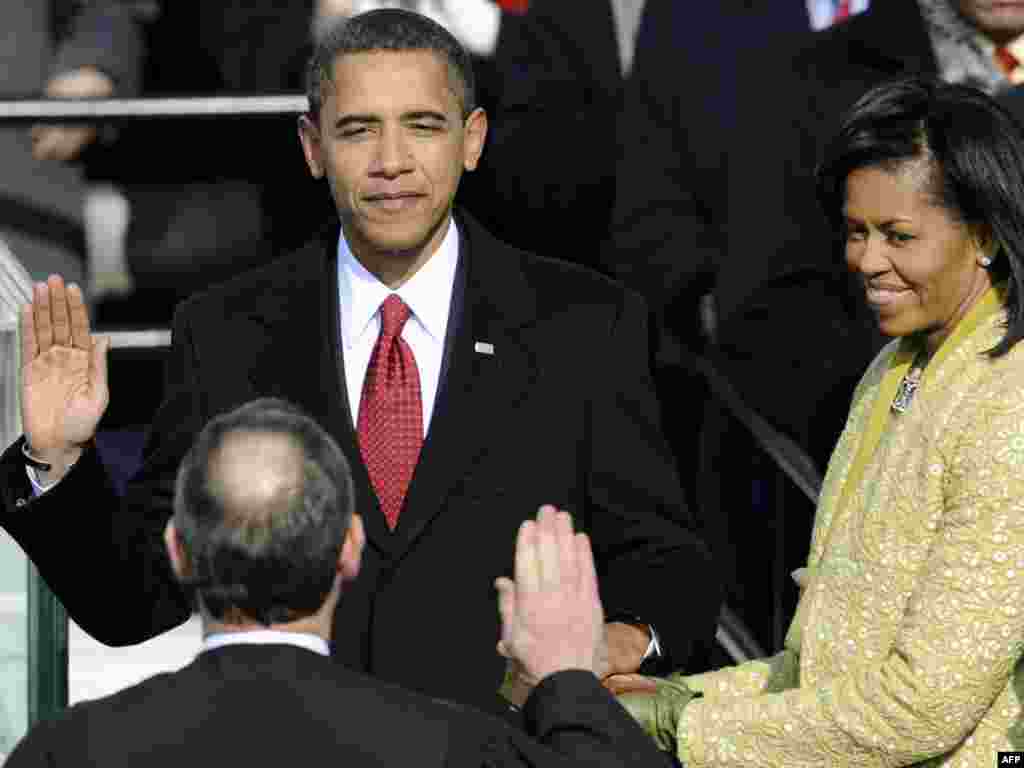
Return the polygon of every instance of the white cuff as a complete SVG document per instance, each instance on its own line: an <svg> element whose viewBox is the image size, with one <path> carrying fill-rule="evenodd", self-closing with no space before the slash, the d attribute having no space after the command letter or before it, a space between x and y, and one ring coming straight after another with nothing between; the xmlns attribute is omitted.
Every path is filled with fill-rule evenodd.
<svg viewBox="0 0 1024 768"><path fill-rule="evenodd" d="M648 646L641 660L641 662L653 657L657 658L661 657L662 653L658 636L652 625L647 625L648 630L651 638Z"/></svg>
<svg viewBox="0 0 1024 768"><path fill-rule="evenodd" d="M37 497L56 486L60 482L60 478L48 484L44 485L40 483L35 468L30 466L25 467L33 492L33 497Z"/></svg>

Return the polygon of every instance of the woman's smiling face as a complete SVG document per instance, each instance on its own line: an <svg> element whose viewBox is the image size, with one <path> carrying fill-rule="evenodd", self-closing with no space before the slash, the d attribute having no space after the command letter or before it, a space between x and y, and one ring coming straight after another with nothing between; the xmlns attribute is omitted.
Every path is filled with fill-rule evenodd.
<svg viewBox="0 0 1024 768"><path fill-rule="evenodd" d="M933 352L991 284L990 276L979 260L986 256L987 246L929 194L930 161L923 159L904 163L894 168L874 166L854 170L847 178L844 212L846 231L846 259L848 267L862 277L868 302L877 315L882 332L890 336L903 336L923 331L929 351Z"/></svg>

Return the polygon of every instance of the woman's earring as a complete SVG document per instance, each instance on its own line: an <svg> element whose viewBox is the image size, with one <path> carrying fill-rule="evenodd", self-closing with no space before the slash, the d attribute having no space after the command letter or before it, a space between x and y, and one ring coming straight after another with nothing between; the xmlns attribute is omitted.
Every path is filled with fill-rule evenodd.
<svg viewBox="0 0 1024 768"><path fill-rule="evenodd" d="M986 254L979 258L979 263L982 267L987 268L992 265L993 261L992 257Z"/></svg>

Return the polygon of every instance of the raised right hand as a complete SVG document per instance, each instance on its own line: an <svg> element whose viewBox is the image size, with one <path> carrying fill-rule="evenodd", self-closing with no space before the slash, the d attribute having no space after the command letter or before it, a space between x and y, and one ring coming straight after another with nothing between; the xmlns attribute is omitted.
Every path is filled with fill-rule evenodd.
<svg viewBox="0 0 1024 768"><path fill-rule="evenodd" d="M108 404L107 364L108 338L94 338L90 333L88 315L81 290L73 284L66 288L61 277L52 274L46 283L37 283L33 290L33 301L23 308L20 318L22 342L22 380L21 403L23 427L34 456L53 464L53 471L40 478L44 483L59 479L80 454L83 445L94 436L98 423Z"/></svg>

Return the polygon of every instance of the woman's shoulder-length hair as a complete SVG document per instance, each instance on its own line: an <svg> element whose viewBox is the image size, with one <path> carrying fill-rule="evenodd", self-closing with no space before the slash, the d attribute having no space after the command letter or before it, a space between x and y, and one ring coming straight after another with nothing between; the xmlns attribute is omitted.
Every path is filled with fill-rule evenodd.
<svg viewBox="0 0 1024 768"><path fill-rule="evenodd" d="M845 228L844 210L847 178L854 170L870 167L894 169L909 161L924 160L931 165L930 191L936 201L956 220L989 237L998 248L991 268L993 281L1008 280L1006 300L1008 319L1006 334L989 353L993 358L1007 353L1024 335L1022 297L1024 290L1024 131L1014 118L992 98L972 87L944 83L921 77L886 82L867 91L843 117L838 131L827 145L816 173L817 199L837 238Z"/></svg>

